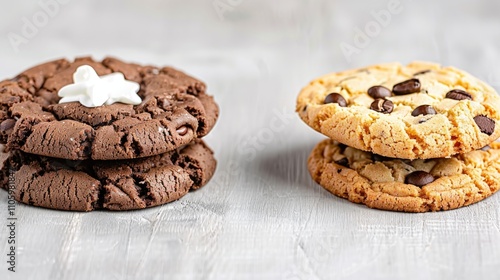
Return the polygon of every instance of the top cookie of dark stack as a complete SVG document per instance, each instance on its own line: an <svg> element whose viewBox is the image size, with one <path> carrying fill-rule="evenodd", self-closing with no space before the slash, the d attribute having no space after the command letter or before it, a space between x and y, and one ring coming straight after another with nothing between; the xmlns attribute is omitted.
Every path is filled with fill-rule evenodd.
<svg viewBox="0 0 500 280"><path fill-rule="evenodd" d="M92 159L97 160L110 160L138 158L162 154L187 144L193 140L204 136L212 129L218 116L218 107L211 96L205 94L206 87L204 83L179 71L169 67L160 68L126 63L114 58L106 58L101 62L97 62L88 57L83 57L71 62L64 59L48 62L25 71L13 79L0 82L0 143L6 144L8 150L21 150L27 153L74 160ZM92 108L88 108L77 102L58 104L59 98L57 93L63 86L73 83L73 74L80 65L91 65L100 76L116 72L122 72L126 79L140 83L139 95L144 102L136 106L119 103Z"/></svg>

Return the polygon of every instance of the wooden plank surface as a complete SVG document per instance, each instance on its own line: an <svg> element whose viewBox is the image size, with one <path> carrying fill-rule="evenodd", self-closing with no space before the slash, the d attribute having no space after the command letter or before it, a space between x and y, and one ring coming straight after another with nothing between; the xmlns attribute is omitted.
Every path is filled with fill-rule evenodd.
<svg viewBox="0 0 500 280"><path fill-rule="evenodd" d="M108 54L136 62L176 66L205 80L221 107L220 121L206 140L215 151L219 164L214 178L206 187L168 205L140 211L118 212L71 213L17 205L16 211L17 273L7 272L8 231L4 225L0 231L0 279L500 279L500 195L496 195L478 204L454 211L422 214L409 214L372 210L332 196L310 180L305 163L311 148L323 138L301 122L294 112L295 98L300 88L313 78L324 73L387 61L431 60L462 68L491 83L498 90L500 86L500 6L497 1L331 1L249 1L210 0L202 1L64 1L60 0L57 12L25 42L13 46L8 33L22 34L24 16L29 20L44 9L34 1L30 5L14 1L2 4L0 34L0 77L6 78L36 63L58 57L91 54L98 58ZM363 45L356 45L358 34L392 6L399 7L380 23ZM0 221L7 223L7 194L0 191ZM341 50L342 42L356 48L350 56ZM221 3L230 5L220 11Z"/></svg>

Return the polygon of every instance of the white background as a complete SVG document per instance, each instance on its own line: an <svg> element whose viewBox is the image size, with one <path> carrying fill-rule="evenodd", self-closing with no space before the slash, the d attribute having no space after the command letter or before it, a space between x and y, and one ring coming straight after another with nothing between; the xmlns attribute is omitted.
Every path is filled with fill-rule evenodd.
<svg viewBox="0 0 500 280"><path fill-rule="evenodd" d="M0 78L8 78L33 65L56 58L91 55L98 59L108 55L143 64L172 65L204 80L221 107L221 116L216 127L206 140L215 151L219 164L214 179L204 188L168 205L140 211L120 212L71 213L18 205L17 210L17 273L7 272L7 227L0 227L0 279L500 279L500 194L475 205L448 212L417 214L396 213L374 210L334 197L311 181L305 165L307 157L313 146L323 138L300 121L294 112L295 98L301 87L318 75L388 61L430 60L464 69L500 89L500 1L397 1L395 10L388 12L391 1L206 0L174 1L151 0L97 1L62 0L47 13L37 1L3 1L0 5ZM7 223L7 194L0 190L0 226ZM346 54L340 47L348 45L354 53ZM390 13L382 21L378 15ZM26 27L32 23L36 29Z"/></svg>

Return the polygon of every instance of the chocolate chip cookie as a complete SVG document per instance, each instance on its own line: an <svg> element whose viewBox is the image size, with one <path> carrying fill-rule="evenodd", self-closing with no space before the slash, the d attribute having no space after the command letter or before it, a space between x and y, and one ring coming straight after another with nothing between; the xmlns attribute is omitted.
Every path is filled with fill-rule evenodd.
<svg viewBox="0 0 500 280"><path fill-rule="evenodd" d="M8 150L19 150L32 154L72 160L112 160L148 157L165 153L187 144L197 138L203 137L213 128L218 116L218 107L211 96L206 93L206 87L204 83L179 71L169 67L140 66L136 64L126 63L114 58L107 58L99 63L86 56L71 62L64 59L48 62L25 71L14 78L0 82L0 143L6 144ZM72 83L72 76L78 67L84 65L90 66L100 75L121 72L127 80L138 83L140 87L138 94L143 100L139 105L130 105L118 103L95 107L86 107L78 102L64 103L59 104L58 92L63 87Z"/></svg>
<svg viewBox="0 0 500 280"><path fill-rule="evenodd" d="M496 192L500 187L500 143L495 142L481 149L458 155L449 158L408 160L385 157L346 146L333 140L329 139L321 142L314 148L308 160L308 168L313 179L332 194L356 203L364 204L369 207L387 210L407 212L419 212L449 210L472 204L482 200Z"/></svg>
<svg viewBox="0 0 500 280"><path fill-rule="evenodd" d="M302 120L314 129L335 140L352 147L389 157L412 159L440 158L468 152L481 148L500 137L500 99L494 89L485 83L465 72L452 67L443 67L437 64L422 62L414 62L405 66L395 63L382 64L364 68L326 75L315 80L302 89L298 97L296 109Z"/></svg>
<svg viewBox="0 0 500 280"><path fill-rule="evenodd" d="M126 210L139 209L161 205L178 199L185 195L188 191L200 188L208 182L215 171L216 163L211 150L200 140L196 140L185 146L163 154L145 158L113 161L94 161L90 160L78 161L59 159L27 154L20 151L0 152L0 180L2 187L9 190L17 201L31 205L54 209L77 211L90 211L98 209L117 210Z"/></svg>

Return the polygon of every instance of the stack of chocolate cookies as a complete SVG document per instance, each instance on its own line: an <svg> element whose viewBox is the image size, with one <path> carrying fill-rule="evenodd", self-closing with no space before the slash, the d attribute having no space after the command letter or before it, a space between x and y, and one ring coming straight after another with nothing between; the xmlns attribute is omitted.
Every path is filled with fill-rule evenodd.
<svg viewBox="0 0 500 280"><path fill-rule="evenodd" d="M3 188L19 202L47 208L78 211L89 211L97 209L120 210L140 209L164 204L178 199L190 191L203 187L215 172L216 162L210 149L200 138L208 134L216 123L219 110L212 97L206 93L206 87L204 83L170 67L162 68L126 63L110 57L98 62L84 56L72 62L63 59L50 62L32 68L11 79L0 82L0 141L1 145L0 162L0 179Z"/></svg>
<svg viewBox="0 0 500 280"><path fill-rule="evenodd" d="M407 212L422 212L454 209L480 201L496 192L500 187L500 144L494 141L500 137L500 98L493 88L467 73L458 69L425 62L414 62L405 66L395 63L382 64L323 76L313 81L299 93L296 109L302 120L311 127L329 137L314 148L308 160L308 168L313 179L336 196L374 208Z"/></svg>

